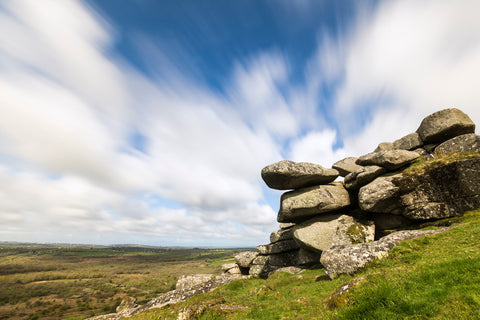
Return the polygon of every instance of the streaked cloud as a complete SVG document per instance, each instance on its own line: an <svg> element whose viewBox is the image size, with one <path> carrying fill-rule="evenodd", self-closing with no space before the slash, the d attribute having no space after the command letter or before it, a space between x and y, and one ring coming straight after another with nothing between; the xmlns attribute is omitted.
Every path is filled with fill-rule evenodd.
<svg viewBox="0 0 480 320"><path fill-rule="evenodd" d="M113 23L83 2L73 0L51 1L19 0L0 2L0 29L9 31L0 33L0 240L114 243L144 243L162 245L252 246L268 241L268 234L277 228L275 220L279 192L267 191L260 177L260 170L267 164L286 158L298 161L309 161L328 166L342 157L370 152L380 142L393 140L416 129L421 118L442 107L456 106L468 113L476 123L480 123L480 93L475 89L480 68L480 24L475 14L480 8L478 1L381 1L374 7L371 2L355 7L355 17L335 33L319 29L316 51L309 59L297 66L287 51L274 47L231 58L233 62L220 86L211 86L195 65L194 52L177 43L171 48L168 41L159 45L146 34L138 34L138 52L147 61L148 75L114 49L119 32ZM295 11L295 17L308 13L311 22L313 1L303 1ZM283 3L277 18L284 17L289 3Z"/></svg>

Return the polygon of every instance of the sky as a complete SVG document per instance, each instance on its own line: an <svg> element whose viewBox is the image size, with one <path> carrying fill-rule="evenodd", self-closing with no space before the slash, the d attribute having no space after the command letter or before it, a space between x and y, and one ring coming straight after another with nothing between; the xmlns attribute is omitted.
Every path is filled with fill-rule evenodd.
<svg viewBox="0 0 480 320"><path fill-rule="evenodd" d="M281 192L268 189L259 175L264 166L284 159L312 162L329 168L338 159L370 153L380 142L393 141L416 130L424 116L444 108L456 107L467 113L477 125L480 121L480 0L387 0L383 1L265 0L224 1L220 0L0 0L0 241L13 241L203 247L248 247L268 243L269 234L279 228L276 218Z"/></svg>

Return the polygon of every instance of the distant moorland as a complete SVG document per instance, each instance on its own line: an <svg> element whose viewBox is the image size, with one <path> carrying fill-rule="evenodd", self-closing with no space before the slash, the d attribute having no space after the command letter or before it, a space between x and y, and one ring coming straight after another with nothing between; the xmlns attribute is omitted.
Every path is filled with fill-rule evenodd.
<svg viewBox="0 0 480 320"><path fill-rule="evenodd" d="M124 296L135 297L139 303L173 289L177 279L181 274L198 273L218 273L222 264L231 260L239 250L229 249L202 249L164 248L141 246L100 246L16 243L12 242L0 242L0 319L83 319L89 316L114 312Z"/></svg>

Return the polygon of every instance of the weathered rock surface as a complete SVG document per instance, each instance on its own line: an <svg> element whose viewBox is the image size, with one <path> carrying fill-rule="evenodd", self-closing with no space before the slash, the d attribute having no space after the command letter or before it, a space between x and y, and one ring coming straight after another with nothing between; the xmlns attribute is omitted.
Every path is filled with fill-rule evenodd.
<svg viewBox="0 0 480 320"><path fill-rule="evenodd" d="M224 273L233 274L238 274L238 275L242 274L241 270L238 264L234 263L228 263L222 265L222 270Z"/></svg>
<svg viewBox="0 0 480 320"><path fill-rule="evenodd" d="M461 214L466 211L480 208L480 158L457 161L431 170L419 175L405 176L401 179L392 181L400 188L400 197L402 208L402 215L410 219L417 220L439 219L450 217Z"/></svg>
<svg viewBox="0 0 480 320"><path fill-rule="evenodd" d="M392 150L394 149L393 144L394 143L388 142L381 142L374 151L375 152L385 151Z"/></svg>
<svg viewBox="0 0 480 320"><path fill-rule="evenodd" d="M245 251L238 254L234 257L235 262L241 267L244 268L249 268L251 265L253 261L259 254L257 251Z"/></svg>
<svg viewBox="0 0 480 320"><path fill-rule="evenodd" d="M298 250L286 252L278 254L264 255L260 255L253 261L249 271L249 275L260 276L266 276L273 271L280 268L291 266L303 267L308 266L319 263L320 255L319 253L309 251L301 249L300 250L296 249Z"/></svg>
<svg viewBox="0 0 480 320"><path fill-rule="evenodd" d="M181 290L188 289L197 286L201 285L213 279L214 278L214 274L194 274L190 275L182 275L177 281L176 285L176 289Z"/></svg>
<svg viewBox="0 0 480 320"><path fill-rule="evenodd" d="M413 150L419 148L423 146L423 142L417 132L416 132L409 134L393 142L393 149L409 150Z"/></svg>
<svg viewBox="0 0 480 320"><path fill-rule="evenodd" d="M347 175L344 180L344 186L349 190L356 190L372 181L379 176L383 174L387 171L385 168L378 166L366 166L354 172Z"/></svg>
<svg viewBox="0 0 480 320"><path fill-rule="evenodd" d="M445 141L456 136L475 132L475 124L465 113L455 108L449 108L434 113L426 117L421 123L419 127L416 131L425 144L441 142Z"/></svg>
<svg viewBox="0 0 480 320"><path fill-rule="evenodd" d="M329 183L331 184L300 189L284 193L281 197L281 204L277 220L280 222L298 222L315 215L344 208L350 205L350 197L348 191L343 187L342 183Z"/></svg>
<svg viewBox="0 0 480 320"><path fill-rule="evenodd" d="M375 229L373 222L365 224L358 221L351 216L340 214L325 214L304 222L295 227L294 238L300 248L321 253L322 251L326 250L335 245L349 244L372 241L374 240Z"/></svg>
<svg viewBox="0 0 480 320"><path fill-rule="evenodd" d="M441 233L449 228L434 230L418 230L398 231L384 237L379 240L373 242L348 245L335 246L323 252L320 261L324 267L327 275L332 279L337 275L342 274L351 274L358 270L363 268L367 263L376 259L380 259L388 255L388 252L403 240L411 239Z"/></svg>
<svg viewBox="0 0 480 320"><path fill-rule="evenodd" d="M388 151L373 152L366 155L362 156L357 159L356 163L364 166L375 165L383 167L389 170L395 170L400 168L409 164L420 156L419 154L413 151L403 150L390 150Z"/></svg>
<svg viewBox="0 0 480 320"><path fill-rule="evenodd" d="M261 175L266 184L273 189L284 190L301 188L329 183L335 180L339 174L337 170L322 167L321 165L303 162L297 163L292 161L284 160L270 165L262 169Z"/></svg>
<svg viewBox="0 0 480 320"><path fill-rule="evenodd" d="M400 206L399 202L400 188L393 183L393 180L402 178L402 174L400 173L392 174L392 173L377 178L368 184L359 189L358 201L360 209L366 211L380 213L389 213L400 214Z"/></svg>
<svg viewBox="0 0 480 320"><path fill-rule="evenodd" d="M293 239L293 231L294 231L293 227L291 227L287 229L280 229L270 234L270 242L273 243L284 240L288 240Z"/></svg>
<svg viewBox="0 0 480 320"><path fill-rule="evenodd" d="M339 161L338 161L332 165L332 168L337 170L339 172L340 176L344 177L349 174L358 170L362 169L362 166L356 164L357 157L348 157Z"/></svg>
<svg viewBox="0 0 480 320"><path fill-rule="evenodd" d="M257 246L257 250L261 253L259 254L266 255L273 254L285 252L296 250L298 250L298 247L296 243L293 239L289 240L285 240L272 243L265 245L261 245Z"/></svg>
<svg viewBox="0 0 480 320"><path fill-rule="evenodd" d="M468 134L457 136L442 143L436 147L435 152L439 154L446 154L456 152L475 152L480 153L480 135L473 134Z"/></svg>

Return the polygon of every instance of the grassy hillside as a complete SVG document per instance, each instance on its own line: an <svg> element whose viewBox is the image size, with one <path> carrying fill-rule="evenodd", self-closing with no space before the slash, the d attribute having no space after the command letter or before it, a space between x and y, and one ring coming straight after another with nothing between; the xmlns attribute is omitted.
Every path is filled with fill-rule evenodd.
<svg viewBox="0 0 480 320"><path fill-rule="evenodd" d="M354 275L340 277L334 280L327 279L322 268L308 270L298 275L276 274L265 280L260 279L240 280L220 288L210 293L197 296L179 304L151 310L130 319L176 319L180 311L188 310L192 319L444 319L480 319L480 210L466 213L463 217L437 222L437 227L454 223L458 226L438 235L404 242L393 250L388 257L383 260L373 262L370 267ZM349 290L347 294L330 298L336 289L353 280L359 280L358 285Z"/></svg>

